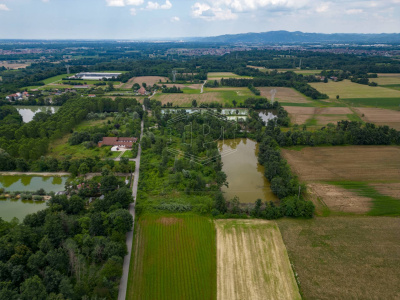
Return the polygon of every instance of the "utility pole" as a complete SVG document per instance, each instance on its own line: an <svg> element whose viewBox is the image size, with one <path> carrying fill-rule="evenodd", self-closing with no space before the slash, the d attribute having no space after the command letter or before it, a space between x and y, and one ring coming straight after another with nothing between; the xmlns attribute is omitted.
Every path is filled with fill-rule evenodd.
<svg viewBox="0 0 400 300"><path fill-rule="evenodd" d="M173 82L177 81L176 80L176 77L177 71L175 70L172 71L173 78Z"/></svg>

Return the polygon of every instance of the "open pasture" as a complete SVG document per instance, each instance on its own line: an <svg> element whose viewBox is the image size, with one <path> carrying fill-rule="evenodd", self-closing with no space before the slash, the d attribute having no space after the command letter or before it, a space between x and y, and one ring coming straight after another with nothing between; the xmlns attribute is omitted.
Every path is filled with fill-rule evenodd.
<svg viewBox="0 0 400 300"><path fill-rule="evenodd" d="M293 170L299 177L302 181L343 181L347 180L358 181L374 181L385 180L400 181L400 174L399 170L400 160L400 147L396 146L337 146L333 147L306 147L299 151L284 149L281 151Z"/></svg>
<svg viewBox="0 0 400 300"><path fill-rule="evenodd" d="M326 94L332 99L336 99L336 96L339 95L340 99L361 98L400 98L400 91L395 90L377 86L378 87L371 87L371 86L354 83L349 80L342 80L344 81L336 82L330 81L327 83L320 82L316 83L310 83L310 85L322 93Z"/></svg>
<svg viewBox="0 0 400 300"><path fill-rule="evenodd" d="M369 79L370 81L378 83L378 85L384 86L385 85L395 85L400 84L400 74L396 73L393 73L389 74L378 74L378 78L371 78Z"/></svg>
<svg viewBox="0 0 400 300"><path fill-rule="evenodd" d="M312 103L311 101L307 99L307 97L295 90L291 88L283 87L260 87L256 88L259 89L262 97L265 97L271 100L271 90L276 90L275 99L281 103Z"/></svg>
<svg viewBox="0 0 400 300"><path fill-rule="evenodd" d="M301 299L297 285L279 229L275 222L271 221L251 220L216 220L217 236L217 300L231 300L250 299L254 300L263 299Z"/></svg>
<svg viewBox="0 0 400 300"><path fill-rule="evenodd" d="M136 224L135 231L135 239L133 247L128 284L127 299L138 299L142 300L165 299L216 299L216 288L217 284L216 273L216 251L215 228L213 222L209 218L191 214L177 215L153 215L147 214L140 217Z"/></svg>
<svg viewBox="0 0 400 300"><path fill-rule="evenodd" d="M400 230L400 219L387 217L331 217L329 218L315 218L311 220L282 219L277 221L291 261L300 282L300 289L304 299L400 299L400 270L399 266L400 262L400 240L397 235Z"/></svg>
<svg viewBox="0 0 400 300"><path fill-rule="evenodd" d="M208 93L199 94L179 93L173 93L169 94L167 93L163 94L161 93L157 95L153 98L161 102L162 104L173 103L174 106L177 105L181 107L191 107L192 103L192 100L196 100L198 104L202 103L221 102L222 98L220 97L219 93L213 92Z"/></svg>
<svg viewBox="0 0 400 300"><path fill-rule="evenodd" d="M386 125L395 129L400 130L400 111L391 110L387 109L375 108L355 108L355 109L362 119L366 122L373 123L377 125ZM400 104L400 98L399 101Z"/></svg>

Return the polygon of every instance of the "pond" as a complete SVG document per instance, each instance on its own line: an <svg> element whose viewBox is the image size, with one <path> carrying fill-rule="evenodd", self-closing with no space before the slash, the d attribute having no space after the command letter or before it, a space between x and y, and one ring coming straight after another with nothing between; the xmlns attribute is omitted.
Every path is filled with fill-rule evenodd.
<svg viewBox="0 0 400 300"><path fill-rule="evenodd" d="M5 176L0 176L0 187L10 192L18 191L23 192L33 192L42 188L47 192L56 192L64 190L65 183L68 177L61 177L53 176L55 177L35 176L12 176L7 175ZM0 217L4 220L9 221L15 217L22 221L25 216L29 214L34 213L47 207L44 201L21 200L7 199L0 199Z"/></svg>
<svg viewBox="0 0 400 300"><path fill-rule="evenodd" d="M24 123L27 123L33 120L33 117L39 112L47 112L49 109L52 113L56 113L59 110L60 106L15 106L19 113L22 117Z"/></svg>
<svg viewBox="0 0 400 300"><path fill-rule="evenodd" d="M9 192L20 191L33 192L43 188L47 192L56 192L64 190L65 183L68 177L64 177L52 176L54 177L46 176L20 176L7 175L3 176L0 176L0 188L4 188L4 190Z"/></svg>
<svg viewBox="0 0 400 300"><path fill-rule="evenodd" d="M270 184L264 175L264 167L258 163L257 155L258 151L258 146L256 142L252 140L243 138L244 139L236 139L220 141L218 144L219 150L221 152L236 150L236 151L225 156L222 154L223 170L227 176L229 187L223 187L222 190L225 194L226 200L231 200L235 195L239 197L240 202L245 203L254 203L257 199L261 199L263 202L268 201L278 201L277 197L272 192L270 188Z"/></svg>

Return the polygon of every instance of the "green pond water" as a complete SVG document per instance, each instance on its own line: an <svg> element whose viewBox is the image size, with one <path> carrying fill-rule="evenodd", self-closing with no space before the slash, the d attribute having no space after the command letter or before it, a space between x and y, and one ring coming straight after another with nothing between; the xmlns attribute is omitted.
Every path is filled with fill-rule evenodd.
<svg viewBox="0 0 400 300"><path fill-rule="evenodd" d="M23 118L23 122L27 123L33 120L34 115L39 112L46 112L49 110L53 113L57 112L59 110L60 106L15 106L19 113L22 117Z"/></svg>
<svg viewBox="0 0 400 300"><path fill-rule="evenodd" d="M270 188L270 184L264 175L264 167L258 163L257 155L258 151L258 145L255 141L248 139L233 139L231 140L225 140L218 143L219 150L222 155L223 169L227 176L229 187L223 187L222 190L225 194L226 199L228 200L232 199L235 195L239 197L240 202L245 203L254 203L257 199L261 199L263 201L278 201L277 197L272 192ZM228 152L230 154L223 155Z"/></svg>
<svg viewBox="0 0 400 300"><path fill-rule="evenodd" d="M64 177L24 176L0 176L0 187L10 192L17 191L23 192L24 191L36 191L42 188L47 192L56 192L64 190L65 183L68 177ZM0 199L0 217L4 220L9 221L15 217L22 221L25 216L29 214L34 213L47 207L45 201L18 200L4 199Z"/></svg>

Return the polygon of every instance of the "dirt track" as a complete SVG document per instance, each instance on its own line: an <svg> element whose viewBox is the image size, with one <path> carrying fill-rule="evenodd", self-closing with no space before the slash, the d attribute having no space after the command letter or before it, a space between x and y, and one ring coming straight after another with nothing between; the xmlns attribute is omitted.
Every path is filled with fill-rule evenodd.
<svg viewBox="0 0 400 300"><path fill-rule="evenodd" d="M264 299L301 299L298 289L288 257L286 249L279 230L275 222L270 221L252 220L216 220L217 236L217 300L230 300L249 299L253 300Z"/></svg>

